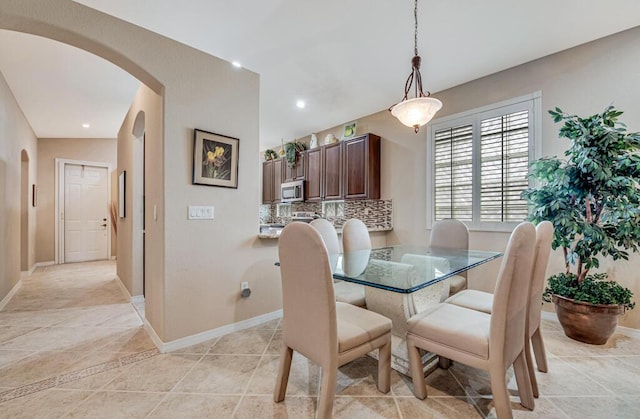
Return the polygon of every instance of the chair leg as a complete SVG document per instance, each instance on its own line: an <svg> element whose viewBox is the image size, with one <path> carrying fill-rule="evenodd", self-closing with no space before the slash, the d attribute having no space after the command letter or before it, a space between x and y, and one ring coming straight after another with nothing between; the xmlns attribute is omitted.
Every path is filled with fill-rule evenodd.
<svg viewBox="0 0 640 419"><path fill-rule="evenodd" d="M330 367L322 367L322 379L320 392L318 400L317 419L328 419L332 418L334 397L337 383L337 366Z"/></svg>
<svg viewBox="0 0 640 419"><path fill-rule="evenodd" d="M274 402L281 402L285 397L287 387L291 364L293 353L293 349L285 345L283 345L280 358L278 376L276 382L276 386L274 392Z"/></svg>
<svg viewBox="0 0 640 419"><path fill-rule="evenodd" d="M501 419L513 419L513 415L507 388L506 375L502 365L499 365L489 370L490 376L491 386L496 412L496 416Z"/></svg>
<svg viewBox="0 0 640 419"><path fill-rule="evenodd" d="M423 400L427 397L426 384L425 382L421 356L419 350L409 337L407 340L407 345L410 367L413 383L415 397Z"/></svg>
<svg viewBox="0 0 640 419"><path fill-rule="evenodd" d="M384 393L388 393L390 390L390 380L391 358L391 338L389 334L389 341L379 348L378 357L378 390Z"/></svg>
<svg viewBox="0 0 640 419"><path fill-rule="evenodd" d="M529 376L529 372L526 360L525 350L523 350L515 360L513 366L516 378L520 398L522 406L530 410L534 410L535 404L531 381Z"/></svg>
<svg viewBox="0 0 640 419"><path fill-rule="evenodd" d="M527 363L528 372L531 383L531 387L534 398L539 398L539 391L537 381L537 377L536 377L533 365L533 360L531 350L531 343L529 339L525 339L525 343L524 347L526 363Z"/></svg>
<svg viewBox="0 0 640 419"><path fill-rule="evenodd" d="M538 327L531 338L532 344L538 370L542 372L548 372L548 367L545 348L544 343L541 332L539 327Z"/></svg>
<svg viewBox="0 0 640 419"><path fill-rule="evenodd" d="M437 356L439 357L438 362L438 366L443 369L449 369L452 363L450 359L441 356Z"/></svg>

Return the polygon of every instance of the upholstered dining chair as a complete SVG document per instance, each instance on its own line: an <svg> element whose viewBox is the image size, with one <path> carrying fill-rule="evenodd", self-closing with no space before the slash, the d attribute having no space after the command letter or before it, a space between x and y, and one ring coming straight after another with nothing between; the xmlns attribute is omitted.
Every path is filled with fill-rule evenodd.
<svg viewBox="0 0 640 419"><path fill-rule="evenodd" d="M354 218L347 220L343 226L342 233L342 237L343 251L346 252L370 249L372 247L369 233L367 227L361 220Z"/></svg>
<svg viewBox="0 0 640 419"><path fill-rule="evenodd" d="M469 235L468 229L464 223L455 219L443 219L435 222L430 235L430 247L435 248L456 249L468 250ZM459 275L455 275L449 278L449 295L453 295L462 290L467 289L467 273L465 271Z"/></svg>
<svg viewBox="0 0 640 419"><path fill-rule="evenodd" d="M521 292L529 289L534 256L535 230L531 223L525 222L517 226L511 235L501 265L496 284L491 315L478 311L446 303L440 303L408 319L407 343L415 396L423 400L427 395L424 377L418 347L458 362L489 372L494 402L498 418L512 418L512 413L506 378L506 370L513 364L519 392L521 404L528 409L534 409L534 400L528 375L524 345L525 328L527 315L528 292Z"/></svg>
<svg viewBox="0 0 640 419"><path fill-rule="evenodd" d="M334 226L330 222L325 219L316 219L308 223L319 232L327 248L329 254L331 270L334 272L337 262L337 258L340 252L340 242ZM361 307L366 307L365 293L363 285L342 281L333 282L336 301L347 303Z"/></svg>
<svg viewBox="0 0 640 419"><path fill-rule="evenodd" d="M342 230L342 241L343 249L344 253L364 250L370 250L372 246L368 230L366 226L361 220L353 218L346 221ZM335 283L337 301L341 301L350 303L360 307L366 307L365 287L362 285L341 281Z"/></svg>
<svg viewBox="0 0 640 419"><path fill-rule="evenodd" d="M287 225L282 231L278 245L283 297L283 343L277 380L274 392L274 402L284 400L294 350L322 367L322 381L318 402L317 419L331 418L338 367L377 349L378 353L378 390L386 394L390 389L391 337L391 321L382 315L348 304L335 301L333 283L327 249L319 232L306 223L294 222Z"/></svg>
<svg viewBox="0 0 640 419"><path fill-rule="evenodd" d="M552 223L548 221L542 221L536 228L536 241L534 261L528 305L528 314L525 339L525 351L534 397L539 397L539 391L533 365L531 352L532 345L538 370L542 372L548 372L548 366L543 338L540 329L542 301L546 270L551 249L554 229ZM490 293L477 290L467 289L449 298L445 302L491 314L494 296Z"/></svg>

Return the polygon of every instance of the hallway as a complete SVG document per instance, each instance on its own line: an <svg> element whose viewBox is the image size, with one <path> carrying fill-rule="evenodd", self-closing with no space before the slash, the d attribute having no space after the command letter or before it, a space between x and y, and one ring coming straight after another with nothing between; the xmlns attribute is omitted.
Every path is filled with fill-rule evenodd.
<svg viewBox="0 0 640 419"><path fill-rule="evenodd" d="M0 314L0 418L313 418L320 379L319 368L295 354L285 403L274 404L271 397L276 376L282 331L277 320L167 354L160 354L142 327L142 321L124 295L116 279L114 261L45 266L24 279L22 287ZM617 334L605 346L591 346L567 339L556 322L543 320L543 329L549 357L550 372L537 374L541 395L533 412L523 409L517 396L514 379L509 383L515 418L637 418L640 411L640 339ZM342 367L339 372L334 409L334 418L444 418L495 417L488 378L485 373L457 364L448 370L437 370L427 377L429 398L421 402L413 396L410 379L393 371L391 393L382 396L376 389L376 361L366 357Z"/></svg>

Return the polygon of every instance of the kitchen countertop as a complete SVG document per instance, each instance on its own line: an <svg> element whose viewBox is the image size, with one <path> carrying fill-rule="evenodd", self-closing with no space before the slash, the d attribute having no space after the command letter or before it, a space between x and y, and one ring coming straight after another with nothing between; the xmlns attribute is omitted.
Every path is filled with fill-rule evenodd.
<svg viewBox="0 0 640 419"><path fill-rule="evenodd" d="M258 236L259 239L278 239L283 228L277 229L270 229L273 231L269 232L259 233ZM369 227L368 230L370 232L377 232L392 231L394 228L382 227ZM339 235L342 233L342 229L336 229Z"/></svg>

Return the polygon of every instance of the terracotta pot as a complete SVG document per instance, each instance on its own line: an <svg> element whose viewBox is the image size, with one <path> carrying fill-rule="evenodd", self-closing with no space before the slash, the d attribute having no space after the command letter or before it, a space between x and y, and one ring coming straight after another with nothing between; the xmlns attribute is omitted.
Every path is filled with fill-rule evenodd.
<svg viewBox="0 0 640 419"><path fill-rule="evenodd" d="M621 305L597 305L575 300L554 294L551 299L555 304L557 315L566 335L571 338L586 343L597 345L605 344L609 338L614 332L618 323L619 315L623 314L625 308Z"/></svg>

